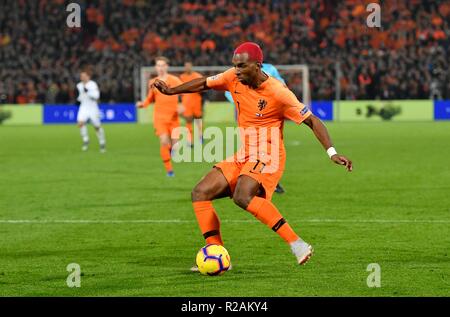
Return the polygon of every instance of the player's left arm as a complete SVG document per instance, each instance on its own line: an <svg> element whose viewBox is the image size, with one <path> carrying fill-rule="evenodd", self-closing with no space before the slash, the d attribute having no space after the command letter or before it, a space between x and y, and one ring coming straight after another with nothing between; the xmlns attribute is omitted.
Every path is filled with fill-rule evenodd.
<svg viewBox="0 0 450 317"><path fill-rule="evenodd" d="M344 165L348 171L352 171L352 162L350 159L343 155L338 154L334 148L330 137L328 131L326 127L320 119L311 113L307 118L302 121L312 130L316 137L322 145L327 151L329 155L331 160L337 164Z"/></svg>
<svg viewBox="0 0 450 317"><path fill-rule="evenodd" d="M305 123L313 132L326 151L332 161L340 165L344 165L348 171L352 171L352 161L345 156L337 153L333 146L332 142L327 129L323 122L310 111L304 104L300 103L293 93L287 88L277 94L278 99L285 105L284 113L284 117L290 119L298 124Z"/></svg>
<svg viewBox="0 0 450 317"><path fill-rule="evenodd" d="M99 88L97 84L93 82L92 81L90 85L86 84L85 87L85 91L89 97L90 98L95 101L99 99L100 97L100 93Z"/></svg>

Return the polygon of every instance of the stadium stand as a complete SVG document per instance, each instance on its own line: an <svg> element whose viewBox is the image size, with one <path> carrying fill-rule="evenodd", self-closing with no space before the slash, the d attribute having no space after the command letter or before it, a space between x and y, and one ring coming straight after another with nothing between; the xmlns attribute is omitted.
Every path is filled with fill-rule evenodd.
<svg viewBox="0 0 450 317"><path fill-rule="evenodd" d="M367 15L365 5L353 0L339 1L320 0L296 1L215 0L161 1L120 0L75 1L82 5L82 28L67 28L65 6L72 1L55 0L19 1L0 1L0 103L31 103L36 102L59 103L74 102L76 96L73 90L79 69L84 65L93 65L95 77L102 90L102 101L112 103L134 100L133 76L136 67L152 64L154 56L164 55L170 58L173 65L181 65L188 59L196 65L229 65L234 46L244 41L255 41L261 44L267 62L275 64L309 64L311 71L311 87L312 99L335 99L336 61L340 63L342 74L340 81L342 99L450 99L449 44L450 3L444 0L428 1L384 1L382 7L382 28L368 28L365 22ZM300 83L301 76L288 76L286 81L292 86Z"/></svg>

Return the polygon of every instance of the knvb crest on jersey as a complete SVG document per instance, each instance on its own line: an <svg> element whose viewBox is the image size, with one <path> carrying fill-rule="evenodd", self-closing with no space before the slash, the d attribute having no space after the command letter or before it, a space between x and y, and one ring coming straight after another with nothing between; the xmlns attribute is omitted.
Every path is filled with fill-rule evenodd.
<svg viewBox="0 0 450 317"><path fill-rule="evenodd" d="M263 99L259 99L258 103L258 107L259 111L261 111L266 107L267 103L267 101Z"/></svg>

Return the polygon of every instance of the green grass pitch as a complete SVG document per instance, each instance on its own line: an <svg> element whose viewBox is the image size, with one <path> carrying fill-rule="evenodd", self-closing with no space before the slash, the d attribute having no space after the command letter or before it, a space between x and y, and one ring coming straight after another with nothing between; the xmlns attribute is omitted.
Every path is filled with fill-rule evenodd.
<svg viewBox="0 0 450 317"><path fill-rule="evenodd" d="M328 127L337 149L354 160L354 172L350 173L330 162L325 152L307 127L286 123L285 136L287 163L282 182L288 193L274 196L273 201L295 230L315 247L315 254L305 267L299 267L282 239L226 198L214 203L222 222L223 237L234 266L233 270L220 277L205 277L190 272L197 251L204 244L190 204L190 190L211 167L211 163L180 163L175 165L176 178L166 178L159 155L159 146L151 125L105 125L109 152L100 155L94 133L90 127L91 149L83 154L78 129L74 126L2 126L0 132L0 295L5 296L450 296L450 122L425 123L329 123ZM79 263L82 272L80 288L69 288L66 284L68 263ZM378 263L381 268L381 288L369 288L366 283L369 263Z"/></svg>

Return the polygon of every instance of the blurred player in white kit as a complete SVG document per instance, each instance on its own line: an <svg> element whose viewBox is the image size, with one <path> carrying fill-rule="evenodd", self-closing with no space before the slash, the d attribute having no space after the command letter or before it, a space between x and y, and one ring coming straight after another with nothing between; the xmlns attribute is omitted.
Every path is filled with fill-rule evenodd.
<svg viewBox="0 0 450 317"><path fill-rule="evenodd" d="M91 73L84 69L80 74L80 80L82 81L77 84L78 96L77 100L81 103L78 111L77 120L83 143L82 148L83 152L88 150L89 138L87 126L87 122L90 121L95 128L97 137L100 145L100 152L104 153L106 150L106 145L105 134L100 122L100 113L98 105L98 101L100 96L100 92L97 83L91 80Z"/></svg>

